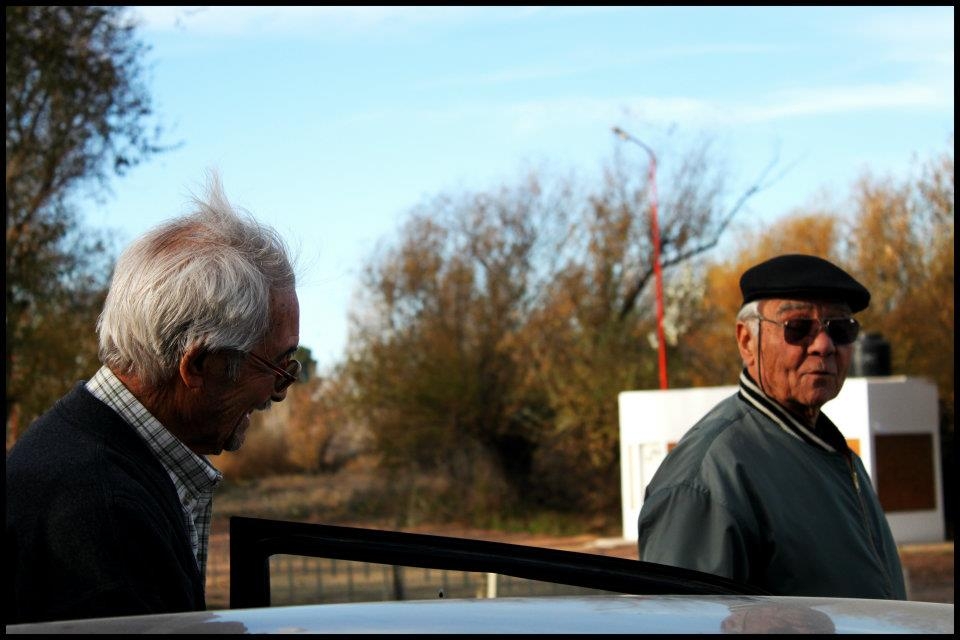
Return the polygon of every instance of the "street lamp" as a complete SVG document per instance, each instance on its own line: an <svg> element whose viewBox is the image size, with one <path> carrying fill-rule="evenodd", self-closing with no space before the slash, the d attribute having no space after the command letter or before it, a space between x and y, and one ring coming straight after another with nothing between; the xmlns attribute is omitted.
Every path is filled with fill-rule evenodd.
<svg viewBox="0 0 960 640"><path fill-rule="evenodd" d="M654 253L654 263L658 341L659 375L660 389L668 389L666 355L666 345L663 324L664 309L663 304L662 270L660 256L661 243L658 220L658 204L656 182L656 155L646 144L627 133L618 127L613 127L613 133L623 140L635 143L647 152L650 158L649 173L649 181L651 193L651 230Z"/></svg>

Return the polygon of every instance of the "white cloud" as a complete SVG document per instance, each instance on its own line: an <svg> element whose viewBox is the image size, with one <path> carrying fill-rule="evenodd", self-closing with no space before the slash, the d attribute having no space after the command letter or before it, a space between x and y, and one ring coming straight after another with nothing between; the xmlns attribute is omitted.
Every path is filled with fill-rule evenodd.
<svg viewBox="0 0 960 640"><path fill-rule="evenodd" d="M953 85L940 87L916 83L897 84L797 89L770 94L749 102L700 99L682 96L665 97L629 96L606 98L571 97L558 99L460 104L444 108L403 110L397 108L355 113L349 119L354 122L389 121L399 117L408 122L431 122L438 126L475 126L478 122L492 129L513 131L517 136L527 136L574 126L608 127L627 118L665 127L682 122L686 128L714 128L769 123L800 117L857 113L891 109L920 109L953 110Z"/></svg>
<svg viewBox="0 0 960 640"><path fill-rule="evenodd" d="M900 11L892 10L870 15L855 26L852 30L857 36L881 44L880 51L885 51L885 58L889 60L925 64L932 64L951 68L951 76L954 65L954 10L950 7L919 7Z"/></svg>
<svg viewBox="0 0 960 640"><path fill-rule="evenodd" d="M604 50L593 47L587 50L571 51L566 59L537 65L521 65L491 72L442 78L425 82L423 86L442 85L492 85L571 77L601 71L621 70L632 73L639 67L653 63L660 63L677 58L752 55L767 55L774 51L775 47L764 45L740 44L680 46L649 50L639 54L625 53L621 50Z"/></svg>
<svg viewBox="0 0 960 640"><path fill-rule="evenodd" d="M840 88L808 88L770 94L767 98L747 103L678 98L664 99L642 98L621 101L636 115L652 121L664 123L677 122L705 127L734 126L774 122L800 117L860 113L894 109L927 109L945 111L954 109L953 82L939 86L917 83L848 86Z"/></svg>
<svg viewBox="0 0 960 640"><path fill-rule="evenodd" d="M499 19L523 18L531 14L531 8L517 7L377 6L137 6L134 11L139 15L143 28L149 31L185 30L199 36L249 36L267 34L313 35L339 33L346 35L377 29L402 30L422 25L459 23L478 18Z"/></svg>
<svg viewBox="0 0 960 640"><path fill-rule="evenodd" d="M652 126L666 129L680 122L693 127L720 124L720 112L728 108L705 101L681 98L569 98L498 103L466 104L438 108L373 110L352 114L347 121L373 129L387 125L398 118L414 126L424 122L436 130L457 129L473 132L479 127L486 131L498 131L507 133L514 138L534 138L565 130L588 128L607 130L625 118L642 121Z"/></svg>
<svg viewBox="0 0 960 640"><path fill-rule="evenodd" d="M952 109L954 100L952 81L948 85L938 86L907 82L898 84L849 86L840 88L811 88L786 92L776 96L770 105L747 108L744 113L745 120L767 120L810 115L870 111L879 109L906 108Z"/></svg>
<svg viewBox="0 0 960 640"><path fill-rule="evenodd" d="M932 43L952 42L954 38L954 11L947 6L932 11L928 8L919 8L915 11L884 13L872 15L860 22L856 29L863 36L886 41L913 45L928 46Z"/></svg>
<svg viewBox="0 0 960 640"><path fill-rule="evenodd" d="M611 123L617 121L626 109L630 116L661 125L683 122L685 126L704 127L734 126L769 122L808 116L844 114L892 109L953 109L953 87L940 87L914 83L887 85L864 85L839 88L811 88L771 94L763 104L706 100L679 96L663 98L653 97L618 98L597 100L585 99L571 99L522 103L505 108L504 113L518 132L527 132L559 126L571 122ZM482 111L488 115L494 110L487 106Z"/></svg>

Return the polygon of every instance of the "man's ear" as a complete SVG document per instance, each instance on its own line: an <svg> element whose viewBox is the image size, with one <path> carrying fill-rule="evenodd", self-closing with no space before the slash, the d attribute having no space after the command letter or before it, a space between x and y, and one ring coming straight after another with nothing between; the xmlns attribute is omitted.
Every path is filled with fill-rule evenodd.
<svg viewBox="0 0 960 640"><path fill-rule="evenodd" d="M179 373L181 381L187 388L194 389L198 389L203 386L205 369L207 365L207 360L208 352L199 346L194 346L187 350L181 358L179 364Z"/></svg>
<svg viewBox="0 0 960 640"><path fill-rule="evenodd" d="M756 360L757 346L757 337L753 335L746 323L741 321L736 323L736 338L742 362L748 369L754 365Z"/></svg>

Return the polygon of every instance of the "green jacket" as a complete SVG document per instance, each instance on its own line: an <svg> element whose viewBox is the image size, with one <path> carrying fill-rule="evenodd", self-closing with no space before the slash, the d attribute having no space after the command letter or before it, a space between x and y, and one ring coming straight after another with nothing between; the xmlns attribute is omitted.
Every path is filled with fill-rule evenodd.
<svg viewBox="0 0 960 640"><path fill-rule="evenodd" d="M808 429L762 392L744 370L740 378L740 392L722 401L686 433L664 460L646 490L638 525L639 558L645 561L690 568L753 584L775 595L895 599L907 599L897 547L861 459L850 450L836 426L821 413L815 430Z"/></svg>

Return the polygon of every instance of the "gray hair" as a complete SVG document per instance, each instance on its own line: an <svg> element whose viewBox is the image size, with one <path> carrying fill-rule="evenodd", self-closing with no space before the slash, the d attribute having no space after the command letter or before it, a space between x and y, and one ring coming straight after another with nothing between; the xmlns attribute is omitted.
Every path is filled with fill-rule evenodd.
<svg viewBox="0 0 960 640"><path fill-rule="evenodd" d="M182 356L194 346L212 350L247 351L263 339L269 326L270 295L273 290L293 290L297 279L285 242L274 229L256 221L248 212L234 209L225 197L218 174L210 174L206 201L193 196L194 212L162 223L133 242L121 255L115 267L108 295L97 323L100 361L127 374L135 374L148 385L159 385L174 373ZM240 355L231 361L230 374L235 377Z"/></svg>
<svg viewBox="0 0 960 640"><path fill-rule="evenodd" d="M738 323L742 322L746 325L752 336L756 337L758 335L760 319L760 314L759 310L760 300L754 300L742 306L735 319Z"/></svg>

